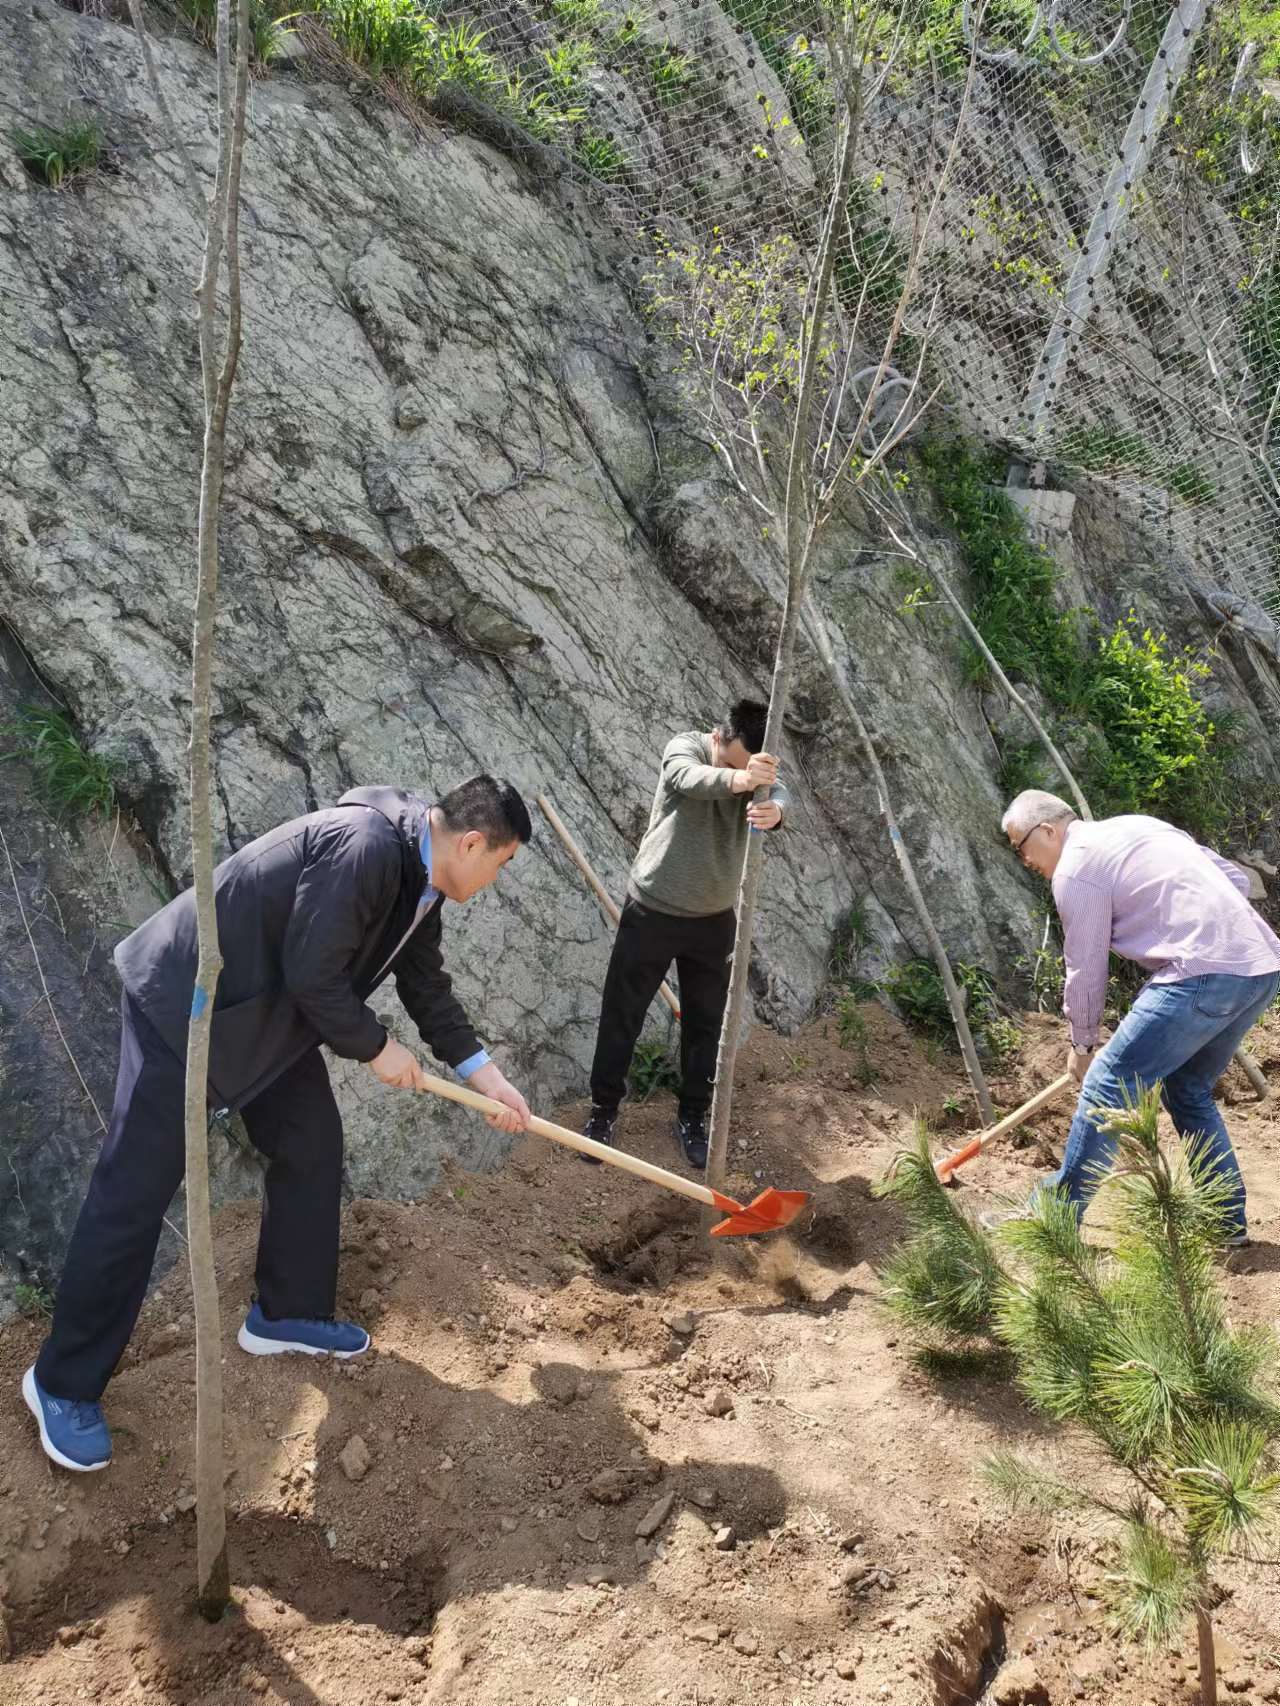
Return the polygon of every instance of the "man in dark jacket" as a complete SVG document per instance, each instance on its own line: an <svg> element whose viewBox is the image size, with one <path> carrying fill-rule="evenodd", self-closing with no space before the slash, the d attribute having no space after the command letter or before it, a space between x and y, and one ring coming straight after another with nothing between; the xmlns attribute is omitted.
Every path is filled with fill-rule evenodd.
<svg viewBox="0 0 1280 1706"><path fill-rule="evenodd" d="M215 1111L241 1111L249 1137L268 1158L254 1300L237 1340L254 1355L292 1351L350 1357L367 1350L370 1336L354 1323L335 1321L343 1133L320 1045L367 1066L387 1086L421 1089L424 1072L411 1051L390 1037L366 1002L388 973L425 1042L455 1072L507 1109L489 1123L511 1132L526 1126L529 1108L481 1046L442 969L440 912L444 899L463 903L492 882L532 831L527 809L511 785L480 774L434 805L387 787L354 790L333 807L286 823L242 848L214 873L222 969L217 988L209 1059L209 1098ZM197 960L195 896L187 890L122 942L114 955L123 981L121 1057L111 1122L70 1244L49 1336L22 1386L48 1456L71 1470L101 1469L111 1460L110 1436L98 1402L130 1338L145 1292L165 1211L183 1176L185 1052Z"/></svg>

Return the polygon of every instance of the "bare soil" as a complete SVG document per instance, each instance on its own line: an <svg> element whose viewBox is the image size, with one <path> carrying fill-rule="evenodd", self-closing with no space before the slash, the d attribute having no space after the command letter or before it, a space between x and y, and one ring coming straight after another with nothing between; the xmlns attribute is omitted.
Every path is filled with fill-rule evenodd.
<svg viewBox="0 0 1280 1706"><path fill-rule="evenodd" d="M877 1268L901 1232L897 1210L872 1198L871 1186L924 1114L941 1150L961 1141L966 1101L959 1066L868 1007L870 1086L826 1019L790 1040L757 1031L739 1066L731 1189L747 1197L764 1182L812 1190L813 1203L787 1236L734 1245L710 1242L692 1205L530 1138L497 1175L448 1174L420 1204L353 1201L344 1215L341 1307L371 1325L377 1350L354 1364L244 1356L233 1337L250 1292L257 1205L233 1205L216 1227L226 1349L227 1475L235 1609L214 1627L193 1612L192 1326L185 1270L171 1272L152 1298L107 1400L117 1458L104 1475L69 1476L46 1463L17 1389L41 1330L22 1321L0 1332L0 1660L0 1704L102 1701L355 1706L384 1701L604 1706L762 1702L828 1706L1107 1701L1109 1706L1183 1706L1193 1700L1194 1646L1150 1660L1106 1634L1097 1597L1106 1539L1086 1524L1007 1519L974 1473L985 1451L1011 1444L1078 1475L1087 1459L990 1373L936 1378L916 1367L878 1303ZM1232 1078L1228 1110L1249 1184L1254 1247L1231 1259L1223 1279L1238 1318L1273 1323L1280 1314L1279 1102L1257 1106ZM1218 1621L1225 1700L1244 1706L1280 1699L1280 1571L1262 1562L1224 1567ZM1066 1104L962 1173L961 1198L974 1209L1029 1187L1066 1132ZM1030 1016L1021 1060L995 1091L1009 1108L1061 1071L1064 1039L1057 1021ZM621 1141L661 1164L677 1166L669 1097L627 1109ZM1273 1018L1253 1040L1264 1067L1280 1083L1280 1025ZM338 1460L358 1434L370 1465L353 1481Z"/></svg>

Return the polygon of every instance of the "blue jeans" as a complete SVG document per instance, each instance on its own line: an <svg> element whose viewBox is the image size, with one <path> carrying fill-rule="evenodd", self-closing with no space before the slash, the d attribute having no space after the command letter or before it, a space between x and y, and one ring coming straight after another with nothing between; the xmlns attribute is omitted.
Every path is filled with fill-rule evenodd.
<svg viewBox="0 0 1280 1706"><path fill-rule="evenodd" d="M1114 1153L1115 1140L1099 1129L1091 1114L1100 1107L1119 1107L1161 1082L1163 1103L1181 1137L1203 1137L1215 1167L1229 1177L1233 1187L1228 1209L1232 1231L1246 1231L1245 1188L1226 1128L1212 1092L1243 1038L1280 990L1280 972L1249 977L1213 973L1145 988L1087 1073L1068 1137L1062 1166L1043 1183L1062 1188L1082 1215Z"/></svg>

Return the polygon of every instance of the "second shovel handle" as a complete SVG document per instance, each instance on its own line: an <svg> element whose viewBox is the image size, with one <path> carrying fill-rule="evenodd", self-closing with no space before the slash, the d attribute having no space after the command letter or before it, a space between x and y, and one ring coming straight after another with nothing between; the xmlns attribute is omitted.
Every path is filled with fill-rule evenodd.
<svg viewBox="0 0 1280 1706"><path fill-rule="evenodd" d="M618 907L596 874L549 800L541 795L536 797L536 802L557 834L570 857L591 888L610 919L617 927L621 915ZM675 1017L680 1018L679 1001L664 979L659 992Z"/></svg>
<svg viewBox="0 0 1280 1706"><path fill-rule="evenodd" d="M939 1178L945 1181L956 1169L976 1157L993 1141L1020 1126L1042 1108L1059 1097L1073 1082L1071 1074L1066 1072L996 1124L936 1165L936 1171Z"/></svg>

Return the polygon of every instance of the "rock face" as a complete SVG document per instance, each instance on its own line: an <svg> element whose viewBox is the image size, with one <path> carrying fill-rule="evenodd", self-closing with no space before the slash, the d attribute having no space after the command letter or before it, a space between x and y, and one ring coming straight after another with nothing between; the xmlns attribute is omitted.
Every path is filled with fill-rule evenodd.
<svg viewBox="0 0 1280 1706"><path fill-rule="evenodd" d="M117 821L63 822L41 805L23 764L0 762L0 1173L0 1319L12 1309L16 1284L51 1285L111 1112L121 991L109 958L112 942L168 897L154 862ZM45 691L8 635L0 631L0 729L10 724L19 707L49 702ZM211 1141L212 1191L219 1202L255 1190L259 1172L251 1152L218 1132ZM166 1265L180 1252L184 1210L180 1193L161 1237L160 1260Z"/></svg>
<svg viewBox="0 0 1280 1706"><path fill-rule="evenodd" d="M243 215L246 339L230 426L214 722L222 852L359 784L391 780L431 793L486 768L551 799L617 894L648 815L658 751L673 732L709 725L740 692L764 690L780 591L775 568L646 358L645 328L619 278L617 233L489 143L456 132L415 130L376 100L282 73L255 85ZM63 194L39 190L0 141L0 249L9 327L0 428L0 613L95 752L113 761L163 895L186 880L185 710L200 420L192 297L200 236L154 114L131 30L42 3L0 11L0 77L13 110L41 120L85 104L104 125L111 167ZM1000 797L994 744L952 626L902 615L894 561L844 522L826 536L817 591L844 638L926 891L950 950L1005 977L1030 944L1040 895L997 844ZM821 986L833 927L853 901L863 903L889 957L924 951L865 774L820 677L802 661L784 762L796 803L786 830L772 841L752 972L757 1016L785 1028L804 1018ZM545 823L493 891L446 918L446 955L458 990L491 1049L537 1107L584 1091L611 931ZM52 1277L101 1133L40 1004L23 925L6 899L1 910L0 1148L0 1239L14 1274ZM121 931L159 899L125 837L101 860L96 827L54 832L10 773L1 773L18 888L89 1091L109 1109L117 995L106 952ZM459 1109L382 1090L364 1070L336 1065L353 1189L416 1196L449 1152L471 1168L498 1164L507 1142ZM209 168L214 64L199 47L172 38L155 48L184 136ZM1259 641L1221 687L1254 723L1273 782L1276 760L1252 701L1278 678ZM1203 625L1211 599L1152 558L1151 598ZM39 895L86 897L64 928ZM412 1042L404 1015L387 992L377 1011Z"/></svg>

